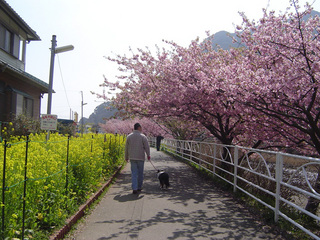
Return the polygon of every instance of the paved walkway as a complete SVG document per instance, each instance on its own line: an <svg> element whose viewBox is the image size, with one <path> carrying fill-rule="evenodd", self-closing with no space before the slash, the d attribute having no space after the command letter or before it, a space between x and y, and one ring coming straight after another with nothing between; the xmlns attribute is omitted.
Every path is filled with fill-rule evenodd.
<svg viewBox="0 0 320 240"><path fill-rule="evenodd" d="M279 235L273 232L271 228L256 221L245 208L235 202L225 193L216 188L212 182L206 181L189 166L174 159L162 152L152 149L151 156L155 166L166 170L169 174L172 187L168 190L161 190L156 176L156 172L149 162L145 162L145 175L144 188L141 194L137 195L132 194L130 179L130 163L126 166L115 183L111 187L101 201L83 223L79 224L73 235L66 239L86 240L129 239L149 240L164 239L284 239Z"/></svg>

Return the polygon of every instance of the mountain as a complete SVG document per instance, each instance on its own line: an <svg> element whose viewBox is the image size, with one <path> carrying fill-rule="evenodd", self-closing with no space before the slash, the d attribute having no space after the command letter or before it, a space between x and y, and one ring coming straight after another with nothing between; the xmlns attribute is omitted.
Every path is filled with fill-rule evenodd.
<svg viewBox="0 0 320 240"><path fill-rule="evenodd" d="M83 118L84 122L84 124L91 123L89 124L97 125L100 123L105 123L106 119L113 117L117 111L118 110L112 107L110 102L104 102L95 108L94 112L88 117L90 118ZM81 122L81 118L80 121L78 122Z"/></svg>
<svg viewBox="0 0 320 240"><path fill-rule="evenodd" d="M315 17L317 14L320 18L320 12L313 10L312 10L310 14L303 17L304 22L306 20L310 17Z"/></svg>
<svg viewBox="0 0 320 240"><path fill-rule="evenodd" d="M239 47L239 43L233 43L233 39L231 38L237 38L235 39L239 40L235 33L230 33L226 31L220 31L207 38L205 41L211 41L214 49L223 48L221 49L227 50L233 47L235 47L233 48Z"/></svg>

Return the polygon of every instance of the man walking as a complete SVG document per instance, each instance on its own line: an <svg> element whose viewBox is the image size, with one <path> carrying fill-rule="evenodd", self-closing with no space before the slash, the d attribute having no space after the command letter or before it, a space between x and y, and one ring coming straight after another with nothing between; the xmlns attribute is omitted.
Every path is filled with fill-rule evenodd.
<svg viewBox="0 0 320 240"><path fill-rule="evenodd" d="M125 160L128 162L130 159L131 167L131 172L132 184L133 194L136 194L142 190L145 155L146 153L149 161L150 159L150 149L149 144L147 138L142 132L142 128L140 123L134 124L134 129L132 133L127 136L125 148Z"/></svg>
<svg viewBox="0 0 320 240"><path fill-rule="evenodd" d="M161 141L163 138L164 140L164 137L160 135L159 134L156 138L156 145L157 151L160 151Z"/></svg>

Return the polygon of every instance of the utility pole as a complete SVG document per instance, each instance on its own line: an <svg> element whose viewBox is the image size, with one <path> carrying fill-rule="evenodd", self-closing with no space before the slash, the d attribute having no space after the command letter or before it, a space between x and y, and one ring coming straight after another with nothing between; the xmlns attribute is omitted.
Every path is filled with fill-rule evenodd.
<svg viewBox="0 0 320 240"><path fill-rule="evenodd" d="M61 53L63 52L70 51L74 49L74 47L73 45L69 45L61 47L56 48L57 43L56 39L56 35L52 35L51 55L50 65L49 82L48 96L47 109L47 114L51 114L52 97L53 87L53 82L54 66L55 54Z"/></svg>
<svg viewBox="0 0 320 240"><path fill-rule="evenodd" d="M55 55L56 41L56 35L53 35L52 37L51 54L50 66L49 81L48 97L47 108L47 114L51 114L51 110L52 94L53 82L54 64Z"/></svg>
<svg viewBox="0 0 320 240"><path fill-rule="evenodd" d="M83 112L83 106L87 104L88 103L83 103L83 91L81 91L81 95L82 99L81 104L81 136L83 136L84 125Z"/></svg>
<svg viewBox="0 0 320 240"><path fill-rule="evenodd" d="M61 53L63 52L70 51L74 49L74 46L70 45L65 46L57 48L56 47L57 43L56 39L56 35L52 35L51 53L50 65L49 80L48 94L47 109L47 114L51 114L52 99L53 85L54 64L55 54ZM48 129L47 140L47 141L49 140L50 132Z"/></svg>

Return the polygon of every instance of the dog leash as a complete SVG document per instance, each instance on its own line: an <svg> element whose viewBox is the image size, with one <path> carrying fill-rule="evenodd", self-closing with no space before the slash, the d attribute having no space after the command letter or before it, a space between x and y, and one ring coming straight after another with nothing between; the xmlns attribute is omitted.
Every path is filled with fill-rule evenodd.
<svg viewBox="0 0 320 240"><path fill-rule="evenodd" d="M148 161L151 163L155 170L157 170L157 169L154 165L151 160Z"/></svg>

